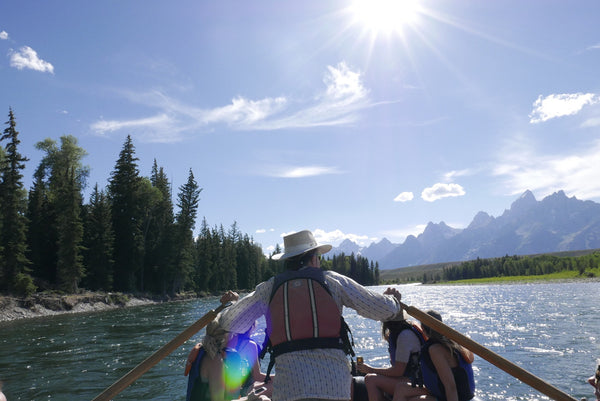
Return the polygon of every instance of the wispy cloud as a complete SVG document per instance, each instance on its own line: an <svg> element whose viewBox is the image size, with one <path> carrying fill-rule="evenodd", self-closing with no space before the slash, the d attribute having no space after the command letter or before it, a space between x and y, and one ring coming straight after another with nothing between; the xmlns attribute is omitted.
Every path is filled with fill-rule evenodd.
<svg viewBox="0 0 600 401"><path fill-rule="evenodd" d="M20 70L25 69L31 69L36 71L54 73L54 68L52 64L39 58L36 51L29 46L25 46L16 51L12 50L9 52L10 64L11 66Z"/></svg>
<svg viewBox="0 0 600 401"><path fill-rule="evenodd" d="M394 198L394 202L404 202L411 201L414 197L413 193L411 192L402 192Z"/></svg>
<svg viewBox="0 0 600 401"><path fill-rule="evenodd" d="M387 230L382 233L383 237L387 238L389 240L394 243L399 243L404 242L409 235L417 236L422 233L426 227L426 223L425 224L419 225L408 227L392 230Z"/></svg>
<svg viewBox="0 0 600 401"><path fill-rule="evenodd" d="M7 32L3 30L3 31L0 32L0 40L7 40L9 36Z"/></svg>
<svg viewBox="0 0 600 401"><path fill-rule="evenodd" d="M445 182L449 182L453 181L456 177L461 177L471 175L473 174L472 170L468 169L465 169L461 170L454 170L447 172L443 175L443 178Z"/></svg>
<svg viewBox="0 0 600 401"><path fill-rule="evenodd" d="M120 121L116 120L100 120L92 124L91 128L96 132L103 134L123 129L155 127L160 127L167 128L170 122L169 118L165 113L151 117L131 120L124 120Z"/></svg>
<svg viewBox="0 0 600 401"><path fill-rule="evenodd" d="M431 187L425 188L422 192L421 196L425 201L432 202L447 197L454 197L461 196L465 195L465 191L461 185L453 183L436 183Z"/></svg>
<svg viewBox="0 0 600 401"><path fill-rule="evenodd" d="M154 117L137 118L128 120L102 120L91 124L90 128L95 133L104 134L122 129L143 128L144 132L154 131L150 138L155 141L167 142L181 139L183 133L197 132L199 128L209 129L221 123L235 130L272 130L326 126L347 125L356 121L361 110L371 106L368 97L368 91L363 85L360 72L351 70L343 61L336 66L328 66L324 78L325 89L308 100L295 100L282 96L253 100L240 96L234 98L230 104L210 109L199 108L185 104L161 92L153 91L144 94L121 92L131 100L157 110Z"/></svg>
<svg viewBox="0 0 600 401"><path fill-rule="evenodd" d="M300 178L305 177L325 175L334 174L341 174L342 172L337 167L323 166L301 166L299 167L288 167L277 170L269 173L269 175L276 177L283 178Z"/></svg>
<svg viewBox="0 0 600 401"><path fill-rule="evenodd" d="M533 110L530 116L530 123L538 123L547 121L554 118L572 115L579 113L584 106L598 103L600 99L598 95L591 93L577 93L573 94L553 94L543 97L540 95L533 105Z"/></svg>
<svg viewBox="0 0 600 401"><path fill-rule="evenodd" d="M585 148L569 154L551 155L540 155L530 148L523 147L519 152L515 149L509 153L505 153L502 160L493 171L494 175L505 178L504 185L510 195L520 194L528 189L536 193L536 197L543 197L562 189L570 196L576 196L581 199L588 199L600 197L600 146L600 139Z"/></svg>

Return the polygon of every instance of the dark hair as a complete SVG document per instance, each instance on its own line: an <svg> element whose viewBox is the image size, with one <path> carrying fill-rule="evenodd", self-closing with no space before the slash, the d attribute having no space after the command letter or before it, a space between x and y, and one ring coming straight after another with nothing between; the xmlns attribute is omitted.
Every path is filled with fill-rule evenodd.
<svg viewBox="0 0 600 401"><path fill-rule="evenodd" d="M449 349L452 356L456 353L460 353L461 349L460 345L438 332L434 330L425 324L422 324L423 331L427 336L429 338L440 343ZM442 318L438 311L430 310L426 312L428 314L441 322L442 322Z"/></svg>
<svg viewBox="0 0 600 401"><path fill-rule="evenodd" d="M284 265L287 270L298 270L307 265L312 258L317 252L315 251L311 251L295 256L285 260Z"/></svg>
<svg viewBox="0 0 600 401"><path fill-rule="evenodd" d="M382 324L382 338L389 342L391 333L396 331L397 332L401 331L402 328L406 327L407 324L405 320L401 320L397 321L384 321ZM394 342L397 339L393 339Z"/></svg>

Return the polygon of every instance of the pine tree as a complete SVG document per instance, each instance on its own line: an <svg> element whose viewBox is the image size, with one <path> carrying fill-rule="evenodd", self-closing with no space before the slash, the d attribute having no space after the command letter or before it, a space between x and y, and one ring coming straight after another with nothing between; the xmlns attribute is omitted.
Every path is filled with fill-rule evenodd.
<svg viewBox="0 0 600 401"><path fill-rule="evenodd" d="M113 258L114 238L112 227L110 203L107 196L104 191L99 191L97 183L90 197L90 204L85 206L87 211L85 221L84 240L84 244L86 248L84 252L84 260L87 270L87 275L85 279L86 287L95 290L103 290L108 291L112 290L113 282L113 272L114 262Z"/></svg>
<svg viewBox="0 0 600 401"><path fill-rule="evenodd" d="M151 213L152 217L149 221L145 236L145 244L144 267L146 274L146 284L145 288L153 292L162 292L164 295L167 291L167 281L173 269L174 250L175 242L173 238L174 230L174 221L173 204L171 198L171 186L165 173L162 167L159 168L155 159L154 161L150 180L152 185L160 196Z"/></svg>
<svg viewBox="0 0 600 401"><path fill-rule="evenodd" d="M26 235L27 223L25 215L26 207L26 193L22 181L23 176L21 172L25 167L25 162L29 160L22 156L17 149L20 142L18 138L19 133L16 129L16 121L12 109L9 109L9 121L5 122L8 126L3 132L0 141L7 141L4 158L0 168L1 179L0 186L0 197L2 230L0 236L1 253L0 258L1 265L0 272L0 286L5 290L13 289L22 294L28 294L36 290L29 272L30 261L26 257L27 248Z"/></svg>
<svg viewBox="0 0 600 401"><path fill-rule="evenodd" d="M200 193L202 190L198 185L194 178L192 170L190 169L187 182L180 187L179 191L177 204L179 211L176 216L175 238L177 238L178 249L176 254L173 279L172 293L178 292L186 284L191 282L191 278L194 262L194 246L193 231L197 214Z"/></svg>
<svg viewBox="0 0 600 401"><path fill-rule="evenodd" d="M140 208L140 194L141 178L139 174L135 149L130 136L127 136L125 143L120 153L109 182L108 192L111 203L111 212L115 239L114 256L114 289L120 291L133 291L137 289L136 282L136 274L140 271L143 257L143 246L144 246L142 225L143 219Z"/></svg>
<svg viewBox="0 0 600 401"><path fill-rule="evenodd" d="M49 193L48 184L46 178L46 167L42 158L42 163L38 167L34 174L34 183L29 192L27 216L29 224L28 229L28 257L32 263L32 273L41 283L42 288L50 288L52 283L56 283L57 273L56 269L57 263L57 250L58 234L56 228L56 216L50 204L48 193Z"/></svg>

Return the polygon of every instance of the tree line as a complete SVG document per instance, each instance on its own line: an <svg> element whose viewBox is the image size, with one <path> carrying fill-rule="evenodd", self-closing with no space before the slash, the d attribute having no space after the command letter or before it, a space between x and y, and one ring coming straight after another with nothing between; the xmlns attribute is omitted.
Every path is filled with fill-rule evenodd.
<svg viewBox="0 0 600 401"><path fill-rule="evenodd" d="M474 279L498 277L536 276L568 271L576 271L579 276L595 277L594 269L600 268L600 252L593 252L585 255L575 256L559 256L550 254L531 256L506 255L498 258L482 258L450 265L433 271L425 272L421 275L406 278L406 282L415 282L430 283Z"/></svg>
<svg viewBox="0 0 600 401"><path fill-rule="evenodd" d="M94 186L88 203L84 203L83 193L90 169L81 162L88 153L79 146L74 135L62 136L59 142L48 138L35 144L44 155L34 172L32 186L28 191L23 184L23 170L28 159L18 152L20 142L14 114L11 108L0 142L0 292L27 296L39 290L55 290L74 294L82 289L172 295L185 291L204 293L233 289L250 289L283 269L282 265L269 257L280 251L279 245L268 258L250 236L239 231L235 221L227 230L221 225L211 227L204 217L198 235L194 236L201 190L190 168L186 183L179 187L174 205L171 186L164 169L154 159L150 177L140 175L132 137L127 136L105 189ZM323 268L340 272L366 285L379 284L379 267L363 257L335 255L323 261Z"/></svg>

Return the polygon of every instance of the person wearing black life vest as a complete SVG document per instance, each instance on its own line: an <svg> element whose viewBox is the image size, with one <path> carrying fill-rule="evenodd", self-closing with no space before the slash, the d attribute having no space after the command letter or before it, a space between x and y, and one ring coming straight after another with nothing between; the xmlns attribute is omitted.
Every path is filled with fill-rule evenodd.
<svg viewBox="0 0 600 401"><path fill-rule="evenodd" d="M331 245L318 244L310 231L304 230L284 237L284 252L273 256L275 260L284 260L287 271L257 285L254 292L250 293L223 312L221 323L227 331L243 332L256 320L262 316L266 317L270 364L274 363L276 377L273 381L272 400L277 401L323 400L350 400L351 382L352 378L350 364L347 353L352 353L347 328L342 316L344 306L354 309L362 316L381 321L390 319L402 312L400 302L401 295L397 289L389 288L382 294L371 291L347 277L337 273L320 269L320 255L332 249Z"/></svg>
<svg viewBox="0 0 600 401"><path fill-rule="evenodd" d="M428 338L421 351L420 363L425 387L414 387L407 383L398 383L394 391L393 401L468 401L474 397L475 385L472 364L474 357L473 353L455 342L423 324L422 327L425 334ZM426 313L441 321L441 315L435 311L431 310Z"/></svg>
<svg viewBox="0 0 600 401"><path fill-rule="evenodd" d="M400 315L395 319L382 322L382 336L388 343L388 350L390 357L391 366L378 368L364 363L357 363L357 370L365 375L364 382L369 401L383 401L385 396L389 397L393 395L395 387L399 381L405 382L410 381L414 386L422 385L422 381L419 360L420 351L425 342L425 337L420 327L406 320L406 315ZM356 396L353 401L364 401Z"/></svg>

